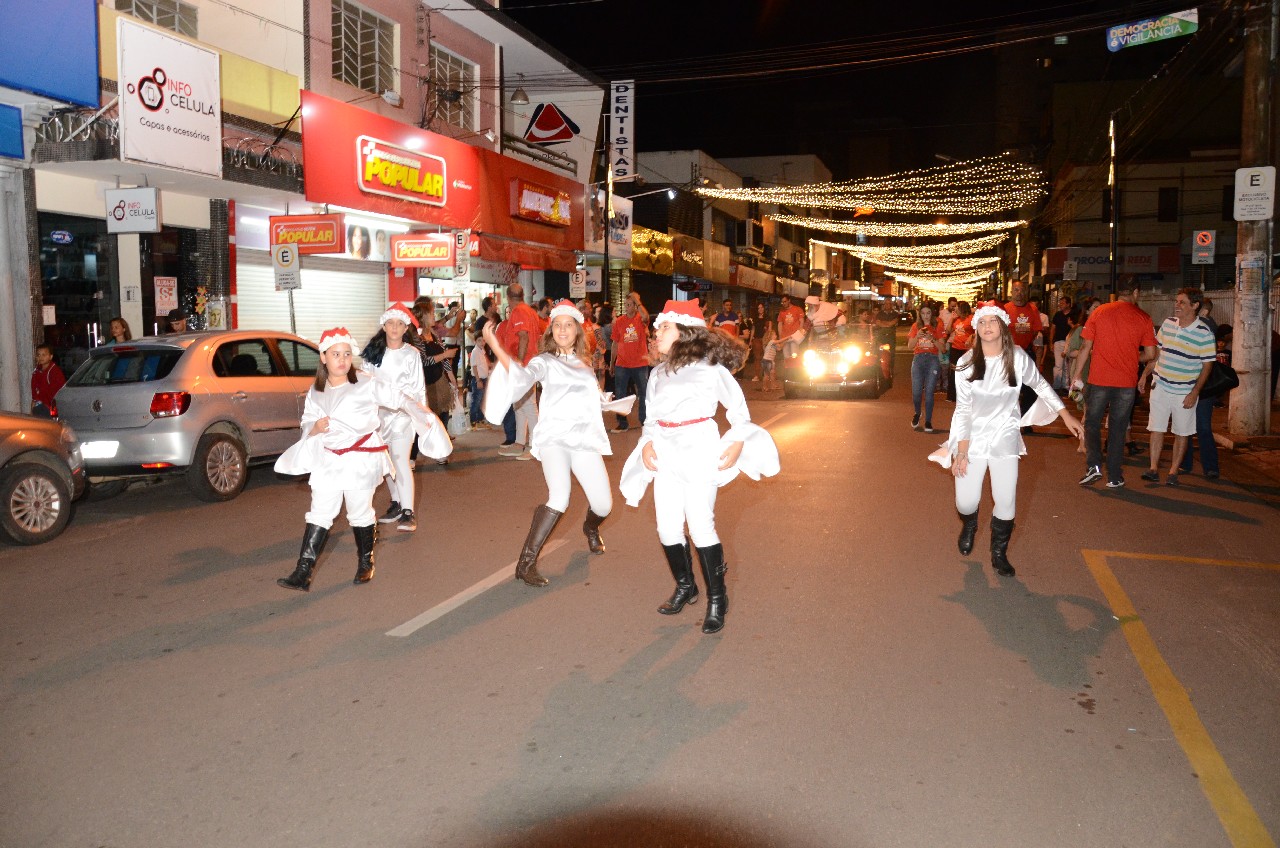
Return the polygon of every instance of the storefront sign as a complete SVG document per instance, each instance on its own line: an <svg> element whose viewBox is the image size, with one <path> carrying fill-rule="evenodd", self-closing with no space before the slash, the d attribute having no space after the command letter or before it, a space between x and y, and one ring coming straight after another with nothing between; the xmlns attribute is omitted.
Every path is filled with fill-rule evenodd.
<svg viewBox="0 0 1280 848"><path fill-rule="evenodd" d="M158 233L161 229L159 207L159 189L144 187L142 188L114 189L105 190L104 195L106 206L106 220L108 233Z"/></svg>
<svg viewBox="0 0 1280 848"><path fill-rule="evenodd" d="M345 220L342 214L306 215L274 216L269 217L269 245L292 245L302 255L342 253L346 251Z"/></svg>
<svg viewBox="0 0 1280 848"><path fill-rule="evenodd" d="M444 206L447 200L447 164L443 157L413 151L382 140L363 135L356 138L357 154L358 184L361 191L407 201L435 206Z"/></svg>
<svg viewBox="0 0 1280 848"><path fill-rule="evenodd" d="M603 290L603 267L594 267L592 268L583 269L586 276L585 287L586 293L601 293Z"/></svg>
<svg viewBox="0 0 1280 848"><path fill-rule="evenodd" d="M572 221L571 201L568 193L533 183L521 178L511 180L510 191L510 209L513 216L558 227L568 227Z"/></svg>
<svg viewBox="0 0 1280 848"><path fill-rule="evenodd" d="M119 106L121 160L150 163L222 178L222 135L219 54L122 17L118 18Z"/></svg>
<svg viewBox="0 0 1280 848"><path fill-rule="evenodd" d="M1148 273L1175 274L1181 271L1181 248L1176 245L1130 245L1120 247L1119 273ZM1089 247L1049 248L1044 251L1042 265L1042 275L1060 275L1063 271L1063 262L1073 259L1077 264L1077 278L1107 275L1110 271L1110 254L1108 246Z"/></svg>
<svg viewBox="0 0 1280 848"><path fill-rule="evenodd" d="M446 267L451 269L454 264L454 236L449 233L412 233L392 236L391 241L391 267L438 268Z"/></svg>
<svg viewBox="0 0 1280 848"><path fill-rule="evenodd" d="M610 117L609 157L614 179L630 176L634 171L634 119L635 85L634 80L614 81L611 86Z"/></svg>
<svg viewBox="0 0 1280 848"><path fill-rule="evenodd" d="M704 277L704 249L703 240L681 234L675 234L673 240L673 273L693 277Z"/></svg>

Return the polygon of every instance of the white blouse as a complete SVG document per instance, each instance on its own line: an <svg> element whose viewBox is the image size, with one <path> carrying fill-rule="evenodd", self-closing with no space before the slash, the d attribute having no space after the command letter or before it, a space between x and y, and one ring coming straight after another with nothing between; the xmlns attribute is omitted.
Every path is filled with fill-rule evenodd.
<svg viewBox="0 0 1280 848"><path fill-rule="evenodd" d="M600 393L594 369L576 356L564 357L542 352L523 366L513 361L509 368L499 364L493 370L485 389L484 408L486 419L495 425L500 424L508 408L532 389L536 382L543 386L537 420L531 436L530 452L541 461L540 448L550 446L610 455L612 451L603 421L603 411L629 413L635 401L633 396L614 402L611 393Z"/></svg>
<svg viewBox="0 0 1280 848"><path fill-rule="evenodd" d="M971 458L1004 458L1025 455L1026 449L1020 431L1022 426L1049 424L1065 406L1040 373L1033 360L1021 348L1013 348L1016 386L1010 386L1001 356L986 357L986 370L982 382L971 381L969 364L976 352L976 348L964 354L958 362L955 377L957 398L946 446L950 455L954 455L959 442L969 440L968 453ZM1036 392L1038 402L1024 415L1020 415L1019 402L1020 389L1024 384Z"/></svg>
<svg viewBox="0 0 1280 848"><path fill-rule="evenodd" d="M365 368L381 380L393 385L418 402L425 403L425 388L423 364L420 352L412 345L404 344L398 349L386 349L380 365L365 364ZM405 411L383 408L380 414L381 430L384 439L409 435L413 432L412 422Z"/></svg>
<svg viewBox="0 0 1280 848"><path fill-rule="evenodd" d="M644 467L641 452L646 444L653 443L659 474L672 475L686 484L723 486L742 472L754 479L777 474L780 468L777 448L768 432L751 422L745 396L733 375L722 366L697 361L671 372L665 365L656 366L649 376L646 395L646 416L641 437L623 468L620 489L629 505L637 505L655 474ZM739 441L744 443L738 462L727 470L720 471L721 456L730 444ZM719 406L724 406L730 427L722 438L714 418Z"/></svg>

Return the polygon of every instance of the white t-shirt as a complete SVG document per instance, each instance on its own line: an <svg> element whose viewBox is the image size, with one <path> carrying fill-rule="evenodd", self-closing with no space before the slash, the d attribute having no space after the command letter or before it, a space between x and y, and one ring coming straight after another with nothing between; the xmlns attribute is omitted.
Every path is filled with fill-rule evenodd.
<svg viewBox="0 0 1280 848"><path fill-rule="evenodd" d="M486 346L478 343L472 349L470 356L470 367L472 375L477 379L482 380L488 379L490 372L490 366L486 352Z"/></svg>

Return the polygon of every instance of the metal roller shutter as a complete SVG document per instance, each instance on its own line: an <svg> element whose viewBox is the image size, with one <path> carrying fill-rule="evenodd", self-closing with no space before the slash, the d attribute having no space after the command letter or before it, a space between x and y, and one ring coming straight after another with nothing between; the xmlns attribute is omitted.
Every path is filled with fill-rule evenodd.
<svg viewBox="0 0 1280 848"><path fill-rule="evenodd" d="M336 259L320 256L303 256L300 289L294 291L294 310L298 335L316 342L323 330L339 325L347 328L359 345L363 345L379 328L378 320L385 310L387 285L386 266L380 263ZM237 251L237 329L267 329L287 332L290 328L288 293L276 291L270 254L264 251L241 249Z"/></svg>

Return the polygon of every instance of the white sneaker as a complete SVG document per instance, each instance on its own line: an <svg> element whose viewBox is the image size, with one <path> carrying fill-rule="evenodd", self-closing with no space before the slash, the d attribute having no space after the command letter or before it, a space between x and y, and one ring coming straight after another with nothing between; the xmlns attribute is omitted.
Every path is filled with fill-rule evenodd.
<svg viewBox="0 0 1280 848"><path fill-rule="evenodd" d="M517 456L524 450L523 446L516 444L504 446L498 447L498 454L504 456Z"/></svg>
<svg viewBox="0 0 1280 848"><path fill-rule="evenodd" d="M534 458L531 452L527 448L521 453L513 457L517 460L524 461L532 460Z"/></svg>

